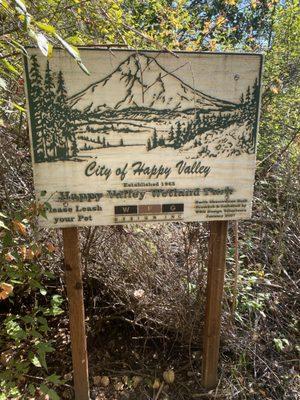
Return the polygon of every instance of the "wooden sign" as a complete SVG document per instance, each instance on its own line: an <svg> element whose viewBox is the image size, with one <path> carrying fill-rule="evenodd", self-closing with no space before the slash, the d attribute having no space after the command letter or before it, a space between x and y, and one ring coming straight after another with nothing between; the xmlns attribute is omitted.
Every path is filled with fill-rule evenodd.
<svg viewBox="0 0 300 400"><path fill-rule="evenodd" d="M81 49L82 59L91 73L87 77L62 50L56 49L49 61L32 48L25 63L35 189L38 202L47 204L47 218L41 217L40 224L45 227L65 227L150 222L236 220L250 217L254 178L262 58L259 54L183 53L174 54L163 52L90 49Z"/></svg>
<svg viewBox="0 0 300 400"><path fill-rule="evenodd" d="M86 76L62 50L56 49L50 61L41 56L37 50L29 49L29 57L25 59L25 68L35 189L38 202L46 204L46 212L40 218L40 225L47 227L63 227L64 259L69 306L75 400L89 400L88 364L79 239L77 226L174 221L210 221L207 293L203 341L202 384L207 390L216 387L220 337L221 309L225 267L226 245L228 220L236 220L250 217L255 167L255 156L258 126L262 56L257 54L230 54L195 52L182 52L174 54L163 52L87 49L81 49L82 58L92 75Z"/></svg>

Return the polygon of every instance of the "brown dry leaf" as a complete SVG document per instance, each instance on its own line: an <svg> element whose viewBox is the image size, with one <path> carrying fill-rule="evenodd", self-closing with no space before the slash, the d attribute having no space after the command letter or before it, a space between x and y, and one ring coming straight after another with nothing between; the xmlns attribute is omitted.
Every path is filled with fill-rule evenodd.
<svg viewBox="0 0 300 400"><path fill-rule="evenodd" d="M124 383L122 382L117 382L114 386L115 390L118 391L122 391L124 388Z"/></svg>
<svg viewBox="0 0 300 400"><path fill-rule="evenodd" d="M14 350L10 349L8 350L7 350L1 353L0 360L1 364L5 366L7 365L12 358L13 356L13 351Z"/></svg>
<svg viewBox="0 0 300 400"><path fill-rule="evenodd" d="M259 389L260 394L264 397L268 396L267 395L266 391L262 389Z"/></svg>
<svg viewBox="0 0 300 400"><path fill-rule="evenodd" d="M64 399L71 400L73 397L72 391L69 389L67 389L63 391L62 396Z"/></svg>
<svg viewBox="0 0 300 400"><path fill-rule="evenodd" d="M137 388L142 381L144 379L140 376L134 376L132 379L132 384L133 388Z"/></svg>
<svg viewBox="0 0 300 400"><path fill-rule="evenodd" d="M159 388L161 384L160 380L157 378L156 378L153 383L152 388L155 389L159 389Z"/></svg>
<svg viewBox="0 0 300 400"><path fill-rule="evenodd" d="M50 253L52 253L56 251L56 247L50 242L49 241L46 245L47 248Z"/></svg>
<svg viewBox="0 0 300 400"><path fill-rule="evenodd" d="M40 256L42 252L41 253L41 249L42 248L38 247L34 250L34 253L35 257L39 257Z"/></svg>
<svg viewBox="0 0 300 400"><path fill-rule="evenodd" d="M101 376L95 376L94 375L93 380L94 385L100 385L101 380Z"/></svg>
<svg viewBox="0 0 300 400"><path fill-rule="evenodd" d="M73 375L72 372L68 372L70 373L67 373L63 376L64 380L69 381L71 381L73 379Z"/></svg>
<svg viewBox="0 0 300 400"><path fill-rule="evenodd" d="M212 51L216 50L217 45L217 41L214 39L212 39L209 44L210 48L211 52Z"/></svg>
<svg viewBox="0 0 300 400"><path fill-rule="evenodd" d="M94 385L105 387L106 387L110 384L110 380L108 376L95 376L94 375L93 380Z"/></svg>
<svg viewBox="0 0 300 400"><path fill-rule="evenodd" d="M274 86L273 84L270 89L272 93L277 94L279 93L279 89L278 86Z"/></svg>
<svg viewBox="0 0 300 400"><path fill-rule="evenodd" d="M26 260L27 251L26 246L22 245L24 246L22 246L19 248L20 252L20 254L22 258L23 261Z"/></svg>
<svg viewBox="0 0 300 400"><path fill-rule="evenodd" d="M204 24L204 26L202 32L205 36L207 33L209 33L210 29L211 29L211 25L210 21L206 21Z"/></svg>
<svg viewBox="0 0 300 400"><path fill-rule="evenodd" d="M25 225L19 221L15 220L12 221L13 227L19 234L20 234L24 236L28 235L27 234L27 231Z"/></svg>
<svg viewBox="0 0 300 400"><path fill-rule="evenodd" d="M35 256L34 252L30 249L26 249L26 259L28 260L32 260Z"/></svg>
<svg viewBox="0 0 300 400"><path fill-rule="evenodd" d="M133 294L135 298L139 299L143 297L145 293L146 292L142 289L138 289L136 290L135 290Z"/></svg>
<svg viewBox="0 0 300 400"><path fill-rule="evenodd" d="M5 260L9 262L14 261L15 261L15 257L9 252L5 255Z"/></svg>
<svg viewBox="0 0 300 400"><path fill-rule="evenodd" d="M166 370L163 374L163 377L166 383L171 384L174 382L175 378L175 374L173 370L172 369L168 369L170 370Z"/></svg>
<svg viewBox="0 0 300 400"><path fill-rule="evenodd" d="M0 284L0 300L2 300L6 299L13 290L13 286L4 282Z"/></svg>
<svg viewBox="0 0 300 400"><path fill-rule="evenodd" d="M110 383L110 380L108 376L102 376L100 381L100 385L103 387L107 387Z"/></svg>
<svg viewBox="0 0 300 400"><path fill-rule="evenodd" d="M226 18L224 17L225 16L219 15L216 20L216 25L219 26L224 24L226 20Z"/></svg>

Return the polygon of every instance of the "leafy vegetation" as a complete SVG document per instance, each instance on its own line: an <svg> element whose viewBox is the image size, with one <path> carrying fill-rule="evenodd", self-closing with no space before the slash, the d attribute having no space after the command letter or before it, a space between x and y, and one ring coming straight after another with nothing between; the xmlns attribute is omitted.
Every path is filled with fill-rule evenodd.
<svg viewBox="0 0 300 400"><path fill-rule="evenodd" d="M5 215L0 214L2 230L1 237L2 244L0 257L1 269L0 299L5 302L4 315L0 332L1 359L2 369L0 373L0 386L1 390L0 399L19 398L24 391L34 397L38 389L46 395L55 400L59 398L54 387L63 383L59 376L49 371L46 359L48 354L54 351L51 338L51 328L48 323L53 318L63 313L61 306L63 299L59 294L53 294L47 290L47 286L54 276L48 269L43 268L42 262L51 256L55 248L50 242L43 245L32 238L30 232L34 227L35 220L29 214L24 219L20 214L16 214L13 220ZM38 370L39 380L30 374L32 368ZM43 386L40 385L39 379L43 382Z"/></svg>
<svg viewBox="0 0 300 400"><path fill-rule="evenodd" d="M62 276L61 238L59 233L39 230L35 222L36 209L34 205L28 138L24 111L23 64L27 44L37 46L45 56L50 57L54 45L64 48L84 72L88 74L76 45L98 45L175 50L230 50L263 51L265 55L264 80L253 219L239 223L239 239L233 225L230 230L224 309L220 383L215 393L204 393L199 384L200 356L199 333L203 318L206 273L207 229L203 224L174 224L162 226L82 229L82 247L90 348L90 367L94 385L92 389L93 398L173 399L182 399L220 397L228 399L296 399L299 391L299 379L297 375L299 322L295 298L298 293L299 237L299 161L300 101L300 8L297 0L275 0L171 1L167 0L131 1L48 0L34 1L11 0L0 2L2 29L0 40L0 159L0 195L1 203L0 226L0 399L63 399L74 398L69 385L72 375ZM71 135L54 137L63 127L54 126L49 131L48 142L39 155L57 157L70 152L76 153ZM62 76L56 84L48 73L47 82L48 94L44 102L34 105L37 115L54 100L61 105L65 92ZM159 145L160 138L154 135L147 148ZM175 141L176 125L170 135ZM100 135L98 143L108 145ZM246 93L242 103L249 104Z"/></svg>

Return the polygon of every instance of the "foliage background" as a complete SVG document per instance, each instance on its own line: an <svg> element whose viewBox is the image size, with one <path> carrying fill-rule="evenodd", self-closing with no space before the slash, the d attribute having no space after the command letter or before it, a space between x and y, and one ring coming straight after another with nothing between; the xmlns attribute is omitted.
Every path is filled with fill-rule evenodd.
<svg viewBox="0 0 300 400"><path fill-rule="evenodd" d="M54 45L62 46L84 72L88 73L76 47L83 44L171 50L252 51L265 53L264 79L253 220L238 223L239 237L237 241L237 226L233 224L229 230L226 286L225 290L220 380L217 390L206 394L200 386L200 352L199 334L203 319L208 231L204 224L172 224L163 226L90 228L81 230L89 347L93 398L172 399L210 398L241 399L296 399L299 391L299 349L296 339L299 334L297 299L299 292L299 217L300 45L300 9L297 0L216 0L172 1L160 0L98 1L88 0L8 1L0 0L1 31L0 38L0 148L0 205L0 261L0 349L0 399L73 398L67 315L63 277L60 232L40 230L35 223L36 208L34 204L24 97L22 57L28 44L38 46L44 55L50 57ZM163 372L175 370L175 380L165 380L165 385L160 392ZM65 362L61 366L61 353Z"/></svg>

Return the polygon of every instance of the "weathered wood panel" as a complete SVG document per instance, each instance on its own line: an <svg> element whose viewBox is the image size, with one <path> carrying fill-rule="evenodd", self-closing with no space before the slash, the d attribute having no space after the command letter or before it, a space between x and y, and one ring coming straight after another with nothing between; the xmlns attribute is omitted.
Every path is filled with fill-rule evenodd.
<svg viewBox="0 0 300 400"><path fill-rule="evenodd" d="M117 50L81 49L82 59L92 74L87 77L62 50L55 50L52 58L48 61L35 50L30 48L30 58L25 60L34 178L37 201L47 205L47 219L41 216L40 225L51 227L63 227L180 220L191 221L236 220L250 217L254 178L262 57L256 54L178 53L178 57L168 53Z"/></svg>

